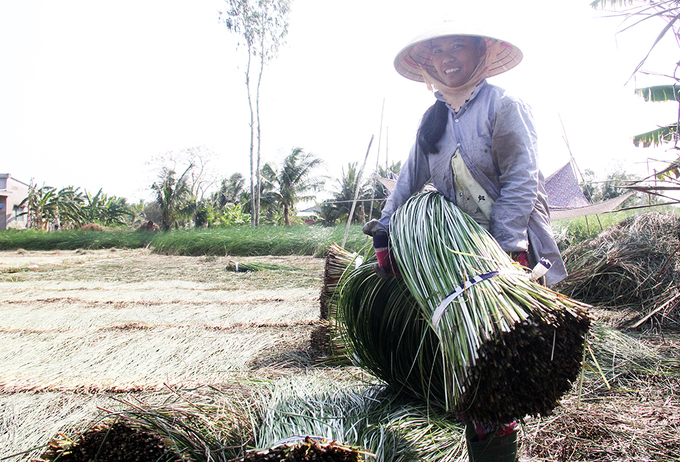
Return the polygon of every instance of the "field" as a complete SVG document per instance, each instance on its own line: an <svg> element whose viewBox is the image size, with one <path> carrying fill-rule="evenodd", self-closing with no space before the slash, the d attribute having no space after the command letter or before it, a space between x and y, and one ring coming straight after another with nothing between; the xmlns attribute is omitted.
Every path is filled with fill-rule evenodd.
<svg viewBox="0 0 680 462"><path fill-rule="evenodd" d="M162 256L141 250L125 251L2 252L0 259L0 302L2 317L0 324L0 411L0 453L5 456L37 447L66 426L94 417L98 405L108 406L107 394L160 392L168 387L184 388L222 384L237 375L271 370L285 371L310 362L310 332L318 325L319 297L323 260L310 257L271 257L267 262L298 268L278 272L238 273L225 271L228 258Z"/></svg>
<svg viewBox="0 0 680 462"><path fill-rule="evenodd" d="M39 457L50 438L62 432L72 436L77 429L85 429L103 410L119 410L132 403L167 403L178 396L226 396L247 401L249 393L238 387L244 383L321 378L334 384L367 380L357 368L329 363L313 340L324 323L318 319L324 260L316 257L245 257L237 261L282 265L276 270L242 273L227 271L229 257L162 256L145 250L114 250L6 251L0 254L0 460L16 461ZM680 345L674 337L655 334L618 343L608 361L590 362L584 385L567 396L555 415L526 421L522 432L524 460L647 460L680 461L680 380L677 372L669 374L654 365L658 354L680 359ZM640 354L629 362L621 344ZM610 315L602 324L617 323ZM216 416L225 409L216 405Z"/></svg>

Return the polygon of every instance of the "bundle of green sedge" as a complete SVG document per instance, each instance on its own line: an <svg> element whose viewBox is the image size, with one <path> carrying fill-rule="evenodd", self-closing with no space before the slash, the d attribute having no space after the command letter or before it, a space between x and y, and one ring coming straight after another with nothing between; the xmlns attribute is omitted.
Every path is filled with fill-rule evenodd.
<svg viewBox="0 0 680 462"><path fill-rule="evenodd" d="M296 270L297 268L282 265L272 264L257 262L241 262L229 260L226 270L233 272L249 272L269 270L273 271L280 270Z"/></svg>
<svg viewBox="0 0 680 462"><path fill-rule="evenodd" d="M492 423L506 422L529 415L549 415L580 372L585 338L590 322L586 306L533 281L527 270L512 261L488 232L437 192L415 195L394 213L390 225L392 249L402 278L381 279L371 273L370 261L350 273L343 281L339 296L338 316L345 327L346 346L359 363L387 382L402 387L403 391L453 412L462 418Z"/></svg>

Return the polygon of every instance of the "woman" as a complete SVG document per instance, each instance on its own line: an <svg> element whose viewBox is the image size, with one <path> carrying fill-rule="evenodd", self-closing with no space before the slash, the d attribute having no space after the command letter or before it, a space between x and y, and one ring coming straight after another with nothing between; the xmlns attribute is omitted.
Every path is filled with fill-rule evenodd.
<svg viewBox="0 0 680 462"><path fill-rule="evenodd" d="M446 22L411 41L395 58L395 67L399 73L409 79L425 83L428 89L435 92L436 102L424 114L415 143L384 208L380 219L369 222L363 232L372 236L380 272L389 274L395 269L389 251L389 220L394 211L428 182L491 233L503 249L524 266L532 267L543 257L553 264L544 281L550 286L566 277L566 271L552 233L543 177L538 168L536 135L530 109L527 105L500 88L487 83L486 79L515 67L522 59L522 52L511 44L484 35L464 33L451 22ZM467 432L470 460L513 461L517 452L515 423L500 425L469 423Z"/></svg>

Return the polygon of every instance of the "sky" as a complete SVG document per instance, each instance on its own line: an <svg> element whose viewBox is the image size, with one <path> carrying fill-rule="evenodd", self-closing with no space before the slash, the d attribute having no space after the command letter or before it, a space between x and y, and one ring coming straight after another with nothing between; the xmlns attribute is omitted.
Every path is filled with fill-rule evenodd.
<svg viewBox="0 0 680 462"><path fill-rule="evenodd" d="M464 18L480 32L514 43L525 55L521 65L489 80L525 100L532 107L539 135L540 165L546 177L573 157L581 170L592 169L602 177L618 168L643 175L662 164L647 159L666 160L676 157L669 149L636 149L630 140L633 135L676 120L678 107L671 103L646 103L634 95L634 87L669 82L662 78L643 75L630 79L636 65L646 54L663 23L648 23L617 34L627 23L610 13L591 9L588 0L549 3L544 0L422 0L414 1L392 0L293 0L287 41L264 72L261 94L262 130L262 161L278 164L296 146L325 160L319 175L327 175L329 192L350 161L362 165L373 135L367 169L406 159L423 112L435 101L424 85L402 78L393 68L393 58L409 40L441 19ZM0 173L9 173L20 181L57 187L74 186L94 193L98 190L133 201L150 199L149 187L156 178L158 157L195 147L214 154L212 165L219 177L249 173L249 119L244 72L245 54L217 17L225 2L218 0L22 0L0 0ZM647 70L670 74L677 59L678 45L664 40L648 60Z"/></svg>

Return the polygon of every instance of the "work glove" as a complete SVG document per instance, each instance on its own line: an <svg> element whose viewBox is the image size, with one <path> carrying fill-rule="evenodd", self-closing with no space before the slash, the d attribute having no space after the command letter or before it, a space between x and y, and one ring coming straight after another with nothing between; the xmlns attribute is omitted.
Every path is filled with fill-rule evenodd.
<svg viewBox="0 0 680 462"><path fill-rule="evenodd" d="M519 252L512 252L511 254L511 258L516 262L522 266L526 268L530 268L528 260L528 255L526 251L521 251Z"/></svg>
<svg viewBox="0 0 680 462"><path fill-rule="evenodd" d="M373 234L373 245L376 255L378 261L377 265L374 264L373 268L377 275L383 278L393 275L401 278L396 262L389 246L389 238L386 232L380 231Z"/></svg>

